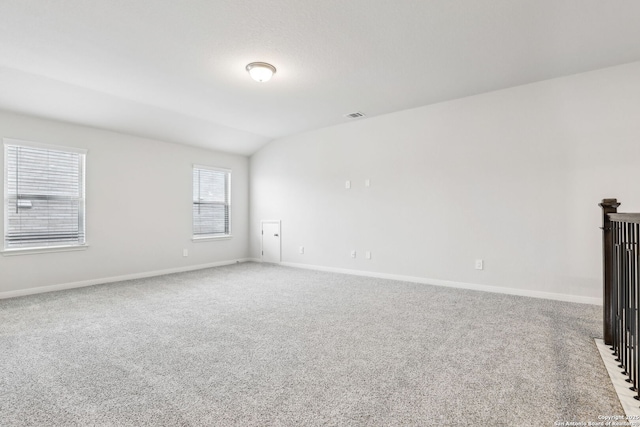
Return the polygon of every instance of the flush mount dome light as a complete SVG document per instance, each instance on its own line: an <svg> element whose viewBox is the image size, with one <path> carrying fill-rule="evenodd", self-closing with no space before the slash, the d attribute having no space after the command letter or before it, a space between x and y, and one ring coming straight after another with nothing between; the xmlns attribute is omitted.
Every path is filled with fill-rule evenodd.
<svg viewBox="0 0 640 427"><path fill-rule="evenodd" d="M276 68L272 65L267 63L261 62L254 62L247 65L246 69L254 80L260 82L265 82L271 79L271 78L276 71Z"/></svg>

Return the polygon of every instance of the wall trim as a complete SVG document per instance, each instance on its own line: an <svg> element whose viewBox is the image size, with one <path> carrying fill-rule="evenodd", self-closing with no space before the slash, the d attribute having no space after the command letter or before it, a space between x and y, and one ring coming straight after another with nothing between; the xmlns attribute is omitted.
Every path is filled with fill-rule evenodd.
<svg viewBox="0 0 640 427"><path fill-rule="evenodd" d="M281 262L279 265L298 268L331 272L353 275L386 279L410 282L445 287L474 290L486 292L506 294L544 299L595 305L602 305L602 298L590 297L529 290L509 288L494 286L470 283L425 278L421 277L382 273L358 270L328 267L315 265L286 262Z"/></svg>
<svg viewBox="0 0 640 427"><path fill-rule="evenodd" d="M31 288L9 291L0 292L0 299L10 298L36 294L84 287L136 279L197 270L246 262L255 260L248 258L242 258L240 259L230 260L190 266L179 267L168 269L158 270L96 279L53 285Z"/></svg>
<svg viewBox="0 0 640 427"><path fill-rule="evenodd" d="M602 305L602 299L600 298L518 289L444 280L402 275L330 267L287 262L282 262L277 265L297 268L377 278L410 282L438 286L473 290L561 301L597 305ZM90 286L177 273L235 264L235 263L254 262L261 263L260 258L243 258L239 259L160 270L117 276L32 288L10 291L0 292L0 299L4 299L56 291Z"/></svg>

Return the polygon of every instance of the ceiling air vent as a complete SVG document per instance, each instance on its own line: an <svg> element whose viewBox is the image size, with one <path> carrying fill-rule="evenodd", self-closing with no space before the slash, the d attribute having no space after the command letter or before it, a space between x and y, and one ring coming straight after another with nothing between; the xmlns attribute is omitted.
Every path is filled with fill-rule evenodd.
<svg viewBox="0 0 640 427"><path fill-rule="evenodd" d="M366 115L360 112L352 112L354 113L350 113L343 116L350 119L355 119L363 117Z"/></svg>

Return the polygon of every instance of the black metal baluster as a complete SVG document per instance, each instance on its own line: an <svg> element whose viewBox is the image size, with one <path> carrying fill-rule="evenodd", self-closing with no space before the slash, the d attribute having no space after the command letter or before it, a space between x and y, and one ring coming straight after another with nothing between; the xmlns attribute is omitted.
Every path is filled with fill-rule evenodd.
<svg viewBox="0 0 640 427"><path fill-rule="evenodd" d="M627 369L628 367L628 326L627 322L628 306L628 266L627 260L628 256L627 243L627 228L625 223L621 223L621 264L620 268L621 274L621 291L622 296L621 315L622 345L622 360L621 364L623 369L622 374L628 375Z"/></svg>
<svg viewBox="0 0 640 427"><path fill-rule="evenodd" d="M639 364L638 349L638 329L640 326L640 319L638 316L640 305L640 301L639 296L640 290L638 287L638 270L640 266L640 263L638 262L640 238L640 225L636 224L631 224L632 228L633 243L632 247L631 260L633 266L631 274L631 284L633 291L634 299L633 328L634 333L633 348L633 359L631 363L633 364L633 385L632 390L636 392L635 398L640 400L640 391L638 388L638 381L639 377L638 370L640 368Z"/></svg>
<svg viewBox="0 0 640 427"><path fill-rule="evenodd" d="M626 243L626 262L627 294L628 298L627 305L626 321L628 338L627 345L628 345L626 371L628 374L627 382L632 384L635 377L635 354L636 350L635 343L635 326L634 322L635 316L635 284L634 265L633 261L634 257L634 246L633 223L625 223ZM635 385L630 388L635 392Z"/></svg>
<svg viewBox="0 0 640 427"><path fill-rule="evenodd" d="M619 367L624 368L624 357L626 352L625 347L625 339L624 316L625 297L624 292L624 258L625 254L623 224L621 223L617 223L618 227L618 236L619 240L618 249L618 267L617 265L618 272L617 287L619 295L618 301L619 333L619 353L620 363Z"/></svg>
<svg viewBox="0 0 640 427"><path fill-rule="evenodd" d="M635 399L640 400L640 213L617 213L619 204L616 199L603 199L601 204L603 215L603 331L605 344L610 346L611 350L634 394Z"/></svg>
<svg viewBox="0 0 640 427"><path fill-rule="evenodd" d="M616 356L616 361L622 362L621 347L622 338L621 329L621 290L620 286L621 280L620 264L621 254L620 231L620 226L618 222L613 222L614 250L614 263L613 261L614 277L613 289L615 294L613 300L615 304L614 311L615 326L614 331L615 336L614 343L614 353Z"/></svg>

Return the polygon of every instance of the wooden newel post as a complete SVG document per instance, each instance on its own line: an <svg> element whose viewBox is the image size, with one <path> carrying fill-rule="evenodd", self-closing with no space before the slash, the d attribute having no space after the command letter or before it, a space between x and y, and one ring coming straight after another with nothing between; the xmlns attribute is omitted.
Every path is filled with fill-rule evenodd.
<svg viewBox="0 0 640 427"><path fill-rule="evenodd" d="M603 199L599 205L602 209L603 223L602 229L603 231L603 329L604 341L607 346L613 344L613 334L615 322L615 314L612 309L613 295L613 237L611 227L611 222L608 215L612 213L617 213L617 209L620 205L616 199Z"/></svg>

